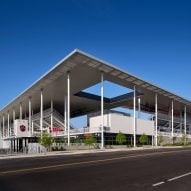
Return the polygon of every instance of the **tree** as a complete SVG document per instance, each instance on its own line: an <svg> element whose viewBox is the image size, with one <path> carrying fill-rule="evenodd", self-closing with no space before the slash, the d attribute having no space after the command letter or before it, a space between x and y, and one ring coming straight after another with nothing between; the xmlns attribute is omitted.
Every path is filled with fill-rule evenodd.
<svg viewBox="0 0 191 191"><path fill-rule="evenodd" d="M89 147L93 144L97 143L96 142L96 141L95 137L91 134L88 134L87 136L86 134L85 142L84 140L85 145L89 145Z"/></svg>
<svg viewBox="0 0 191 191"><path fill-rule="evenodd" d="M147 135L143 133L140 137L139 140L139 142L143 145L147 143L148 141L148 135Z"/></svg>
<svg viewBox="0 0 191 191"><path fill-rule="evenodd" d="M119 131L119 132L116 137L116 142L121 145L126 142L126 137L123 133Z"/></svg>
<svg viewBox="0 0 191 191"><path fill-rule="evenodd" d="M185 145L187 145L188 142L188 138L186 134L183 134L181 138L181 143Z"/></svg>
<svg viewBox="0 0 191 191"><path fill-rule="evenodd" d="M39 143L45 147L50 149L50 147L52 143L53 140L50 134L48 133L43 132L41 137L39 139Z"/></svg>
<svg viewBox="0 0 191 191"><path fill-rule="evenodd" d="M161 133L158 138L158 144L161 146L164 141L163 135Z"/></svg>

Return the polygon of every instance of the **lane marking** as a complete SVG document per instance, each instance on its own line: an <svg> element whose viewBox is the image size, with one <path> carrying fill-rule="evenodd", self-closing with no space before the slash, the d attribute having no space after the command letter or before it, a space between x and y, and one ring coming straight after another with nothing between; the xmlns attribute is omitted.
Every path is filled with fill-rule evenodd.
<svg viewBox="0 0 191 191"><path fill-rule="evenodd" d="M152 185L154 187L158 186L162 184L176 180L187 176L191 175L191 172L190 172L183 174L179 176L177 176L167 180L166 182L164 181L159 182Z"/></svg>
<svg viewBox="0 0 191 191"><path fill-rule="evenodd" d="M163 181L159 182L155 184L151 185L154 187L158 186L165 183L166 182Z"/></svg>
<svg viewBox="0 0 191 191"><path fill-rule="evenodd" d="M186 173L182 175L169 179L168 178L168 182L176 180L187 176L191 175L191 172L187 173Z"/></svg>
<svg viewBox="0 0 191 191"><path fill-rule="evenodd" d="M143 157L150 156L161 155L174 153L181 152L191 151L191 150L179 150L177 151L166 151L153 153L139 154L127 156L121 157L112 158L96 160L88 161L73 163L63 164L53 165L45 166L30 168L20 169L16 170L12 170L4 171L0 172L0 175L11 174L20 173L24 173L34 171L50 169L61 167L67 167L80 165L87 164L95 164L95 163L111 161L119 160L133 158Z"/></svg>

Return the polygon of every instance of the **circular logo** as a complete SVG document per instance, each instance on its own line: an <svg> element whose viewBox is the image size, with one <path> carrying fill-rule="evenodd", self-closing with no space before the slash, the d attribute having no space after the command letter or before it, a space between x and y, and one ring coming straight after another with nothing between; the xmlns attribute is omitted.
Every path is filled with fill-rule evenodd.
<svg viewBox="0 0 191 191"><path fill-rule="evenodd" d="M24 125L20 125L20 130L21 132L25 132L26 128Z"/></svg>

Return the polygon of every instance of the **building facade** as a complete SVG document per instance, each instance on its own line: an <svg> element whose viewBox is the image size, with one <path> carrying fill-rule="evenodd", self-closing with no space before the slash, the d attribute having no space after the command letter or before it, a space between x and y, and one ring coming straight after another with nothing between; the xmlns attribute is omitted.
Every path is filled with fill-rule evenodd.
<svg viewBox="0 0 191 191"><path fill-rule="evenodd" d="M152 141L154 145L158 146L158 136L161 134L171 139L185 135L190 139L191 133L191 103L190 101L131 74L93 56L79 50L74 50L44 75L33 84L4 107L0 112L0 147L7 147L11 148L15 151L23 150L29 143L37 141L38 137L42 136L42 132L48 132L55 136L63 137L67 139L67 145L70 146L71 141L71 137L77 136L84 134L98 132L101 148L103 148L109 132L115 135L119 130L123 132L127 135L131 135L133 146L137 145L137 138L140 134L145 133L152 137ZM132 90L124 94L111 98L104 97L104 81L111 82L127 88ZM88 115L89 123L88 127L81 129L76 128L71 125L71 119L83 115ZM110 111L117 107L122 107L132 110L133 115L129 116L121 113L112 113L104 114L104 111ZM85 90L97 84L100 84L100 96L86 92ZM146 120L141 119L135 114L138 112L144 112L152 115L152 119Z"/></svg>

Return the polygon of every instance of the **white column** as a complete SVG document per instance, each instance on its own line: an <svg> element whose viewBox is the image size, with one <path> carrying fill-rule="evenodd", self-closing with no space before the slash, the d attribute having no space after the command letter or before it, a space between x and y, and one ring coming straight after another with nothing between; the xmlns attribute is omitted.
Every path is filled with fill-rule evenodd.
<svg viewBox="0 0 191 191"><path fill-rule="evenodd" d="M15 108L13 108L13 124L15 120Z"/></svg>
<svg viewBox="0 0 191 191"><path fill-rule="evenodd" d="M20 102L20 120L22 120L22 102Z"/></svg>
<svg viewBox="0 0 191 191"><path fill-rule="evenodd" d="M138 118L141 118L141 100L139 96L138 101Z"/></svg>
<svg viewBox="0 0 191 191"><path fill-rule="evenodd" d="M155 94L155 146L158 146L158 96L159 95Z"/></svg>
<svg viewBox="0 0 191 191"><path fill-rule="evenodd" d="M64 119L65 133L64 131L65 135L67 131L67 98L65 95L64 102Z"/></svg>
<svg viewBox="0 0 191 191"><path fill-rule="evenodd" d="M3 130L2 119L2 115L0 119L1 132L1 136L3 139Z"/></svg>
<svg viewBox="0 0 191 191"><path fill-rule="evenodd" d="M31 115L31 97L29 97L29 130L30 138L32 135L32 128Z"/></svg>
<svg viewBox="0 0 191 191"><path fill-rule="evenodd" d="M186 136L187 132L186 128L187 120L187 109L185 105L184 110L184 133Z"/></svg>
<svg viewBox="0 0 191 191"><path fill-rule="evenodd" d="M134 117L133 120L134 118L133 122L133 126L134 140L134 147L136 147L136 88L134 85L134 97L133 101L134 99L133 104Z"/></svg>
<svg viewBox="0 0 191 191"><path fill-rule="evenodd" d="M101 73L101 148L104 148L104 75L105 74Z"/></svg>
<svg viewBox="0 0 191 191"><path fill-rule="evenodd" d="M67 95L68 93L67 98L67 123L68 137L68 146L70 146L70 74L68 71L67 78Z"/></svg>
<svg viewBox="0 0 191 191"><path fill-rule="evenodd" d="M15 108L13 106L13 118L12 131L14 135L14 130L15 118Z"/></svg>
<svg viewBox="0 0 191 191"><path fill-rule="evenodd" d="M31 130L32 133L32 137L34 134L34 129L33 116L33 109L32 111L32 123L31 121L32 125L31 123L32 127L32 132Z"/></svg>
<svg viewBox="0 0 191 191"><path fill-rule="evenodd" d="M8 110L7 117L7 129L8 127L7 135L9 138L10 134L10 117L9 112Z"/></svg>
<svg viewBox="0 0 191 191"><path fill-rule="evenodd" d="M171 110L172 108L171 113L172 117L171 115L172 118L171 123L172 121L171 125L172 131L172 135L171 135L173 139L174 135L174 103L172 99L172 101L171 105L172 103Z"/></svg>
<svg viewBox="0 0 191 191"><path fill-rule="evenodd" d="M53 133L53 100L51 98L51 133Z"/></svg>
<svg viewBox="0 0 191 191"><path fill-rule="evenodd" d="M42 138L43 126L43 89L41 89L41 101L40 114L40 128L41 136Z"/></svg>
<svg viewBox="0 0 191 191"><path fill-rule="evenodd" d="M5 137L5 118L3 113L3 137Z"/></svg>
<svg viewBox="0 0 191 191"><path fill-rule="evenodd" d="M1 115L0 118L0 137L3 137L2 133L3 135L2 126L1 121L2 123L1 119Z"/></svg>
<svg viewBox="0 0 191 191"><path fill-rule="evenodd" d="M180 109L180 132L182 135L182 127L184 123L182 123L182 118L183 120L182 115L182 111Z"/></svg>

